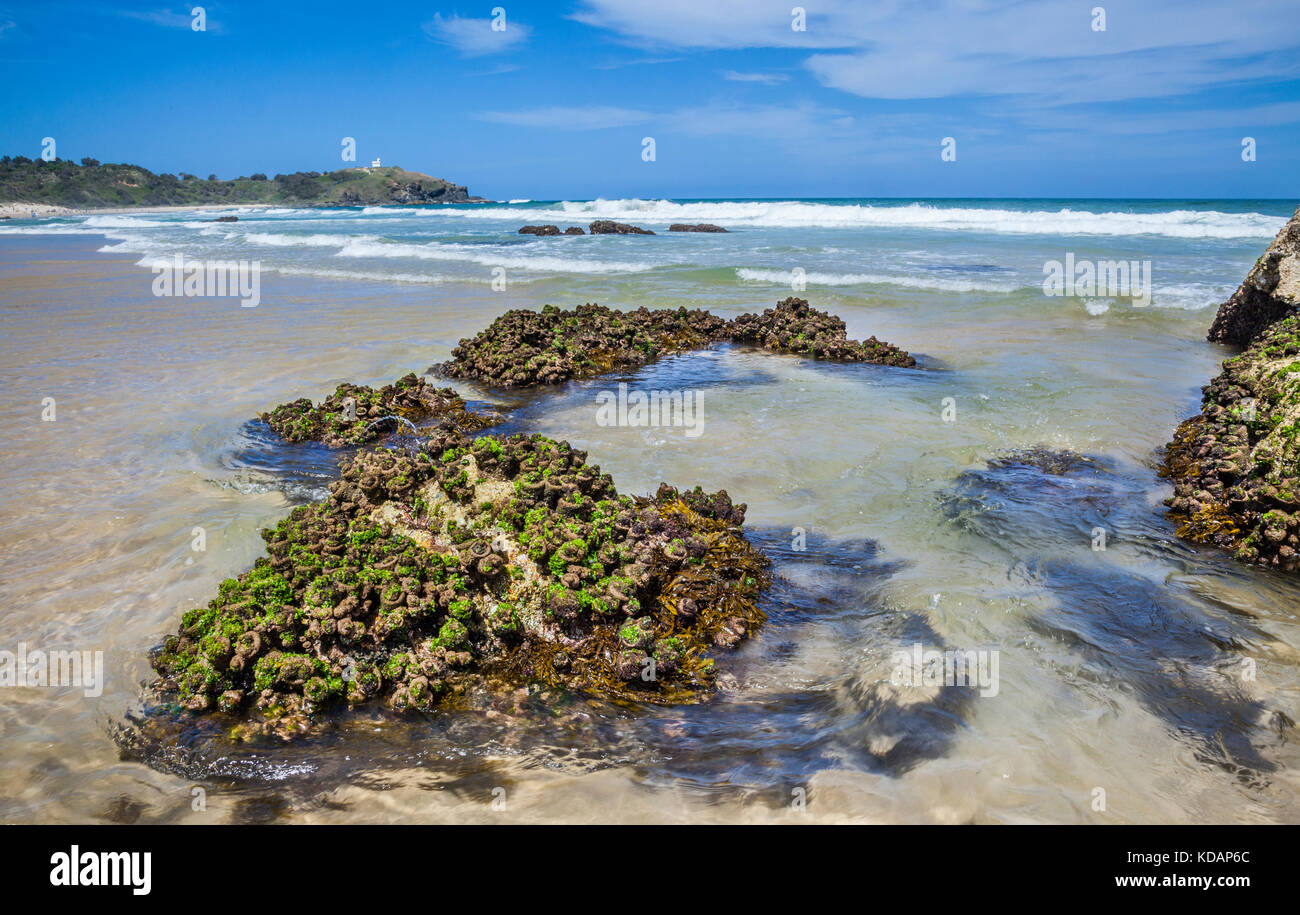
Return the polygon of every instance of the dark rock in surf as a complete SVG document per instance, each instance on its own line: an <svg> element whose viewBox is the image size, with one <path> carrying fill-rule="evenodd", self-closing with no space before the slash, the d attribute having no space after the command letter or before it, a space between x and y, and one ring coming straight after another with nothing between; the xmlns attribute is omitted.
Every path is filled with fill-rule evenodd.
<svg viewBox="0 0 1300 915"><path fill-rule="evenodd" d="M609 220L597 220L589 224L589 231L591 235L604 234L624 234L655 235L653 231L638 227Z"/></svg>

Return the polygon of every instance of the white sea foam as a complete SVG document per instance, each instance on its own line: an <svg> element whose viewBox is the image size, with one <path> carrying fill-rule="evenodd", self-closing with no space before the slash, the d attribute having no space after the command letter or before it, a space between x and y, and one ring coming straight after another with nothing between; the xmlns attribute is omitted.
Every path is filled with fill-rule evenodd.
<svg viewBox="0 0 1300 915"><path fill-rule="evenodd" d="M279 266L270 268L273 272L293 276L315 276L329 278L366 280L420 284L439 284L447 281L446 277L435 274L422 274L401 272L389 273L378 271L358 271L340 270L318 267L293 267ZM457 278L461 282L466 282L466 278ZM481 282L489 282L486 278Z"/></svg>
<svg viewBox="0 0 1300 915"><path fill-rule="evenodd" d="M1216 308L1230 296L1235 287L1221 284L1197 283L1154 285L1151 294L1150 307L1194 311ZM1067 298L1066 301L1082 301L1087 313L1094 316L1105 314L1116 306L1125 308L1133 307L1130 299L1122 297L1097 296L1099 297Z"/></svg>
<svg viewBox="0 0 1300 915"><path fill-rule="evenodd" d="M1193 311L1217 307L1228 299L1236 287L1231 285L1203 283L1186 283L1180 284L1155 285L1152 291L1152 306L1156 307L1181 309Z"/></svg>
<svg viewBox="0 0 1300 915"><path fill-rule="evenodd" d="M355 237L342 246L337 256L360 258L384 257L389 258L410 258L473 263L491 267L497 266L532 271L589 274L635 273L652 269L656 265L640 262L606 261L559 257L551 255L529 255L501 250L496 254L483 246L450 244L430 245L384 242L371 237Z"/></svg>
<svg viewBox="0 0 1300 915"><path fill-rule="evenodd" d="M320 234L297 235L274 233L249 232L236 236L251 244L275 247L341 247L356 236Z"/></svg>
<svg viewBox="0 0 1300 915"><path fill-rule="evenodd" d="M1020 287L1016 284L1008 282L1003 283L960 279L951 279L929 276L913 276L858 273L827 273L814 271L805 273L803 279L810 285L842 286L859 285L889 285L910 288L957 292L1011 292ZM737 268L735 272L740 280L751 282L760 282L789 286L794 278L792 272L771 269Z"/></svg>
<svg viewBox="0 0 1300 915"><path fill-rule="evenodd" d="M178 225L174 222L163 222L135 216L121 215L107 215L103 216L91 216L84 218L83 225L87 227L102 228L159 228Z"/></svg>
<svg viewBox="0 0 1300 915"><path fill-rule="evenodd" d="M725 226L913 229L1064 236L1160 236L1178 238L1271 238L1285 223L1285 218L1255 213L1179 210L1159 212L1093 212L1068 208L1056 210L1029 210L920 204L835 204L794 201L770 201L682 203L637 198L562 202L556 207L520 211L497 206L436 211L433 215L454 218L508 220L525 216L532 222L580 222L595 219L611 219L655 225L677 222L710 222Z"/></svg>

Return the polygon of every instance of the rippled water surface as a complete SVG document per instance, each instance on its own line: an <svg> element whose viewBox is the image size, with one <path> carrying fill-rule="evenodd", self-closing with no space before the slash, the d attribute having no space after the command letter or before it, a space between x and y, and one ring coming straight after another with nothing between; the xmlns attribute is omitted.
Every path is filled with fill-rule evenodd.
<svg viewBox="0 0 1300 915"><path fill-rule="evenodd" d="M869 202L610 202L489 207L456 215L409 211L244 212L237 224L209 224L212 213L106 216L0 226L4 429L0 645L103 650L108 684L98 699L74 689L0 689L0 817L7 821L472 821L1293 822L1300 818L1295 725L1300 675L1299 583L1176 540L1162 512L1157 452L1229 351L1202 340L1213 311L1261 252L1291 206L1281 203L898 207ZM618 307L702 304L730 317L785 297L792 268L803 267L812 304L844 316L852 336L878 335L918 355L917 369L821 364L726 346L665 360L635 373L509 398L462 383L463 394L508 412L508 430L538 431L579 445L628 492L652 492L660 481L724 489L748 505L747 526L778 572L764 630L721 661L723 689L713 701L681 709L627 707L537 691L474 697L465 710L402 721L365 713L311 742L234 747L200 728L160 745L122 724L138 718L148 653L179 619L262 553L258 530L325 490L336 456L314 446L284 447L252 416L287 399L324 396L337 382L380 383L447 358L453 345L508 308L596 301ZM1153 307L1042 296L1042 263L1065 255L1153 259ZM149 264L174 255L262 259L262 304L248 310L229 299L154 298ZM594 398L624 381L634 388L696 391L703 405L703 431L599 426ZM893 685L895 651L924 648L998 651L998 692ZM510 234L523 222L583 223L602 214L664 230L668 221L718 221L732 235L520 240ZM191 551L192 528L206 529L207 552ZM57 421L40 421L45 397L57 401ZM493 265L506 267L506 290L491 287Z"/></svg>

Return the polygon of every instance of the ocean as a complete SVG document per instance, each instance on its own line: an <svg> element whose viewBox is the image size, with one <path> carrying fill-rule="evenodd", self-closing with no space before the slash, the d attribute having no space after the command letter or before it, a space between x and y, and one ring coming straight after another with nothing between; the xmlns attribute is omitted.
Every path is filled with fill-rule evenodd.
<svg viewBox="0 0 1300 915"><path fill-rule="evenodd" d="M1178 540L1163 513L1158 453L1231 349L1204 342L1211 319L1295 208L1295 201L1201 200L616 200L320 210L265 208L113 214L0 222L0 303L8 459L0 470L1 644L104 652L104 691L10 687L0 708L0 817L7 821L308 822L361 821L1294 822L1300 815L1295 726L1300 666L1297 582ZM725 346L664 360L634 372L510 396L457 381L467 399L507 413L506 431L537 431L581 446L627 492L653 492L660 482L725 490L748 507L747 530L775 561L766 628L721 661L723 689L712 701L681 708L639 708L519 692L503 704L400 722L364 713L319 741L239 748L203 732L178 745L132 740L151 648L263 551L258 533L299 503L323 496L336 454L277 442L255 415L289 399L325 396L338 382L381 383L430 367L508 308L599 302L616 308L702 306L727 317L768 307L793 294L846 319L850 337L878 336L916 355L916 369L828 364ZM259 263L260 299L154 296L153 278L176 259ZM692 393L700 428L611 426L597 421L597 398L619 386ZM996 690L898 683L898 659L919 651L997 657ZM1046 295L1052 263L1148 265L1149 294ZM656 236L518 236L522 224L586 225L607 218L655 230ZM672 222L720 224L728 234L668 232Z"/></svg>

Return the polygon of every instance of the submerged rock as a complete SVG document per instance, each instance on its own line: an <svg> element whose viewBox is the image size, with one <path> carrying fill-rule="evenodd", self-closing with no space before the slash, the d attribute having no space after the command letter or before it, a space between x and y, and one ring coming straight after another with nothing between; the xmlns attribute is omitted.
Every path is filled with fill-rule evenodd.
<svg viewBox="0 0 1300 915"><path fill-rule="evenodd" d="M1300 304L1300 207L1282 229L1230 299L1220 307L1207 336L1210 341L1242 345L1249 344L1264 330L1285 315L1294 313Z"/></svg>
<svg viewBox="0 0 1300 915"><path fill-rule="evenodd" d="M1172 519L1179 522L1178 536L1232 550L1236 558L1294 572L1300 562L1300 420L1300 317L1292 315L1264 330L1245 352L1224 362L1222 373L1204 388L1202 413L1181 423L1166 451L1161 473L1173 482L1176 494L1167 501Z"/></svg>
<svg viewBox="0 0 1300 915"><path fill-rule="evenodd" d="M479 379L498 387L523 387L541 384L557 384L571 379L589 377L623 367L640 365L665 354L699 348L727 337L727 321L702 310L637 309L628 313L589 303L568 311L548 304L540 312L520 309L505 313L474 338L461 340L450 361L437 368L444 375L455 378Z"/></svg>
<svg viewBox="0 0 1300 915"><path fill-rule="evenodd" d="M259 417L288 442L319 441L331 447L340 447L370 442L394 431L401 423L388 417L397 417L412 422L423 422L436 417L440 424L462 431L482 429L494 423L494 418L467 412L463 400L453 388L437 388L424 378L410 373L394 383L379 389L343 383L318 406L306 397L284 404Z"/></svg>
<svg viewBox="0 0 1300 915"><path fill-rule="evenodd" d="M395 709L431 709L451 700L472 682L542 683L608 697L673 703L697 700L715 685L710 648L733 645L765 622L756 600L767 579L767 560L748 543L741 528L745 509L726 496L661 486L654 498L628 498L578 450L538 435L472 439L454 431L439 431L416 454L373 449L347 459L327 501L297 508L272 530L263 531L269 554L237 579L227 579L208 606L188 611L154 659L160 693L173 693L187 710L236 716L235 736L272 732L286 737L309 729L313 715L332 706L382 700Z"/></svg>
<svg viewBox="0 0 1300 915"><path fill-rule="evenodd" d="M699 224L691 224L675 223L670 225L669 232L693 232L716 233L727 233L729 230L719 226L712 224L703 223Z"/></svg>
<svg viewBox="0 0 1300 915"><path fill-rule="evenodd" d="M654 235L654 232L646 229L610 220L596 220L589 224L589 231L591 235L604 234L627 234Z"/></svg>
<svg viewBox="0 0 1300 915"><path fill-rule="evenodd" d="M845 322L838 317L812 308L806 300L790 297L759 315L749 314L741 315L732 322L732 338L737 342L756 344L770 350L805 355L817 359L871 363L905 367L916 366L914 357L895 346L872 337L863 342L847 339Z"/></svg>
<svg viewBox="0 0 1300 915"><path fill-rule="evenodd" d="M545 225L525 225L518 230L518 234L530 234L538 236L557 236L561 234L558 226L551 224Z"/></svg>

